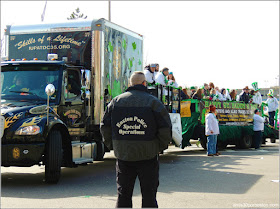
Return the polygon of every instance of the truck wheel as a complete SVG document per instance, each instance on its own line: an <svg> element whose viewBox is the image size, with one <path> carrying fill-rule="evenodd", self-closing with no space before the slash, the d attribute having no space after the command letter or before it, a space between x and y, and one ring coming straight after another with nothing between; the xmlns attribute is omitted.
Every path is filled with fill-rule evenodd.
<svg viewBox="0 0 280 209"><path fill-rule="evenodd" d="M49 138L46 145L46 150L45 169L45 181L48 183L56 183L59 181L61 173L62 155L62 139L61 134L60 132L55 130L56 131L52 131L49 135Z"/></svg>
<svg viewBox="0 0 280 209"><path fill-rule="evenodd" d="M204 127L199 125L200 126L197 126L195 127L195 131L198 132L197 135L199 137L201 146L206 150L207 150L207 138L205 134L205 129Z"/></svg>
<svg viewBox="0 0 280 209"><path fill-rule="evenodd" d="M99 141L96 141L97 147L97 152L96 159L94 160L98 161L102 161L104 157L105 151L103 142Z"/></svg>
<svg viewBox="0 0 280 209"><path fill-rule="evenodd" d="M206 150L207 148L207 138L204 134L204 136L201 135L200 139L200 143L202 147Z"/></svg>
<svg viewBox="0 0 280 209"><path fill-rule="evenodd" d="M227 148L228 143L225 141L221 141L217 143L218 147L219 150L223 150Z"/></svg>
<svg viewBox="0 0 280 209"><path fill-rule="evenodd" d="M241 139L240 138L239 147L243 149L247 149L251 147L252 145L252 136L250 135L243 135Z"/></svg>
<svg viewBox="0 0 280 209"><path fill-rule="evenodd" d="M270 138L270 142L272 143L276 143L276 139L274 138Z"/></svg>

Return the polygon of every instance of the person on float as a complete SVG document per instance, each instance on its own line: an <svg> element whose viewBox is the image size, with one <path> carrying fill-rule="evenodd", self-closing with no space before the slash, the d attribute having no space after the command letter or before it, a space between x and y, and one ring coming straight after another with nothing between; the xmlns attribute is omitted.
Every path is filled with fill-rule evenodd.
<svg viewBox="0 0 280 209"><path fill-rule="evenodd" d="M192 99L196 99L200 100L203 99L203 89L202 88L198 88L200 89L196 89L198 90L193 94Z"/></svg>
<svg viewBox="0 0 280 209"><path fill-rule="evenodd" d="M188 95L187 88L183 88L181 94L181 100L189 99L192 98Z"/></svg>
<svg viewBox="0 0 280 209"><path fill-rule="evenodd" d="M210 82L209 85L209 91L212 91L210 90L215 89L215 86L213 82Z"/></svg>
<svg viewBox="0 0 280 209"><path fill-rule="evenodd" d="M242 101L246 103L249 103L250 99L249 90L250 90L247 85L244 89L243 87L243 91L240 93L239 100L240 101Z"/></svg>
<svg viewBox="0 0 280 209"><path fill-rule="evenodd" d="M233 101L237 101L237 93L235 89L232 89L229 94L230 94L230 96L232 100Z"/></svg>
<svg viewBox="0 0 280 209"><path fill-rule="evenodd" d="M213 87L210 91L210 93L209 100L213 101L217 101L218 99L218 94L217 96L216 91Z"/></svg>
<svg viewBox="0 0 280 209"><path fill-rule="evenodd" d="M262 97L260 92L259 91L260 89L258 88L258 84L259 83L256 82L252 83L252 86L254 90L254 96L252 98L252 103L258 104L258 107L260 107L262 103Z"/></svg>
<svg viewBox="0 0 280 209"><path fill-rule="evenodd" d="M156 77L159 72L160 74L159 68L159 64L155 63L157 64L151 64L157 66L155 68L154 77Z"/></svg>
<svg viewBox="0 0 280 209"><path fill-rule="evenodd" d="M274 90L272 89L270 89L268 95L267 93L268 98L265 103L268 105L269 122L269 123L273 128L274 126L274 121L275 113L278 108L279 103L277 99L273 96Z"/></svg>
<svg viewBox="0 0 280 209"><path fill-rule="evenodd" d="M178 88L178 85L176 81L175 80L175 76L174 78L173 72L169 72L168 76L167 77L168 81L167 85L171 86L172 87Z"/></svg>
<svg viewBox="0 0 280 209"><path fill-rule="evenodd" d="M169 69L165 67L166 68L163 68L161 72L157 74L156 78L155 79L155 83L158 84L163 85L161 86L166 87L168 83L167 75L169 74ZM168 91L164 88L163 90L163 94L164 96L168 95Z"/></svg>
<svg viewBox="0 0 280 209"><path fill-rule="evenodd" d="M210 95L210 88L208 84L206 83L205 82L203 87L204 91L205 92L203 92L205 97L209 97Z"/></svg>
<svg viewBox="0 0 280 209"><path fill-rule="evenodd" d="M158 73L156 77L155 78L155 82L163 86L166 86L168 83L167 75L169 74L169 69L165 67L165 68L162 69L161 73Z"/></svg>
<svg viewBox="0 0 280 209"><path fill-rule="evenodd" d="M190 97L191 99L196 92L196 90L194 86L191 86L190 88L191 92Z"/></svg>
<svg viewBox="0 0 280 209"><path fill-rule="evenodd" d="M155 66L153 67L150 66L152 65L147 65L144 69L144 73L146 80L149 86L149 84L155 84L155 78L154 74L155 70Z"/></svg>
<svg viewBox="0 0 280 209"><path fill-rule="evenodd" d="M218 93L218 97L219 101L231 101L230 95L226 93L228 92L225 91L228 91L224 88L222 88L221 91L221 93Z"/></svg>

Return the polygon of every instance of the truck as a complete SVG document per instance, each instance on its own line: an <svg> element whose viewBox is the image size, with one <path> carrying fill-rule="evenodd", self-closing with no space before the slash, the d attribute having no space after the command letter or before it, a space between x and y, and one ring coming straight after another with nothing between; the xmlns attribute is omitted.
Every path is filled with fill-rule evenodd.
<svg viewBox="0 0 280 209"><path fill-rule="evenodd" d="M5 33L5 54L4 59L1 63L1 114L0 118L1 126L1 165L6 167L13 166L29 167L35 165L45 165L45 182L50 183L56 183L60 180L62 166L73 168L79 165L103 160L104 153L110 151L103 143L99 128L104 111L111 99L125 91L129 84L129 77L135 71L143 71L143 36L102 18L93 20L75 20L58 23L49 23L29 25L19 25L7 26Z"/></svg>

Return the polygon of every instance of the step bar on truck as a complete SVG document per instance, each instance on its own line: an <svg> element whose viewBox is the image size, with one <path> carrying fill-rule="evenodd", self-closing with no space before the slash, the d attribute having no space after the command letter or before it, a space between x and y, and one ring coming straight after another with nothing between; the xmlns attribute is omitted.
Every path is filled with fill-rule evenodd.
<svg viewBox="0 0 280 209"><path fill-rule="evenodd" d="M89 143L90 142L85 142L73 141L72 144L72 158L74 163L77 164L91 163L96 159L97 149L97 145L95 142Z"/></svg>

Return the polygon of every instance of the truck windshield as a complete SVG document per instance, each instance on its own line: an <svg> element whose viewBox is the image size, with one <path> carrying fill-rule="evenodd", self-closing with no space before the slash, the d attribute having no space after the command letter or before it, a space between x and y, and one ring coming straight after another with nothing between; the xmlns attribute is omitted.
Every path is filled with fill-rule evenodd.
<svg viewBox="0 0 280 209"><path fill-rule="evenodd" d="M50 101L57 103L59 95L60 84L59 83L59 66L55 65L46 66L22 65L9 65L5 66L2 66L1 71L2 69L1 76L1 98L6 100L27 101L39 102L45 103L47 99L47 96L45 92L45 88L47 84L53 84L56 90L54 94L50 97Z"/></svg>

